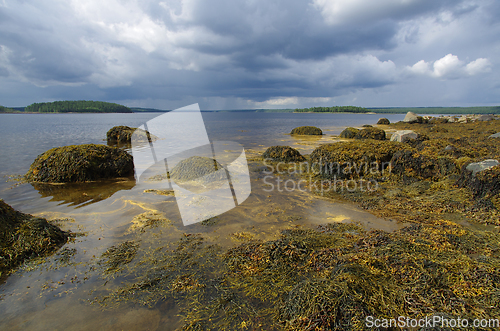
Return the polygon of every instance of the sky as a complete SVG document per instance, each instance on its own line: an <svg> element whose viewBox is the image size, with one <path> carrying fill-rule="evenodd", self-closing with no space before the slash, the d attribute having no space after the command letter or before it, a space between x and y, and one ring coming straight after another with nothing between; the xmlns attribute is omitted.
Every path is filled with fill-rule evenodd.
<svg viewBox="0 0 500 331"><path fill-rule="evenodd" d="M500 105L500 0L202 0L33 0L0 0L0 105L14 107L59 100L95 100L115 102L129 106L173 109L196 103L203 109L300 108L319 106L403 107Z"/></svg>

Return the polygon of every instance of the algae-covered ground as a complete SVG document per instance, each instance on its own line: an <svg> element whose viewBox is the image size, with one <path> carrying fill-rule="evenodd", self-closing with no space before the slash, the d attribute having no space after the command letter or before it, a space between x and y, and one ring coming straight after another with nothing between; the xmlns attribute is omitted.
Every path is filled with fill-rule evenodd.
<svg viewBox="0 0 500 331"><path fill-rule="evenodd" d="M27 260L36 257L41 257L52 253L64 244L70 235L45 219L36 217L16 211L10 206L0 199L0 279L1 279L13 272L15 268Z"/></svg>
<svg viewBox="0 0 500 331"><path fill-rule="evenodd" d="M228 249L207 239L206 235L185 233L177 242L164 245L135 258L136 243L128 242L107 251L103 257L110 259L113 254L124 262L105 270L109 273L118 270L127 281L116 285L113 289L97 293L93 302L104 307L113 307L133 303L154 309L177 312L180 321L176 328L187 330L366 330L366 318L370 316L389 319L403 316L416 319L436 317L491 320L500 318L500 237L498 231L498 182L495 168L482 177L487 184L478 189L462 179L466 165L472 162L500 158L499 142L487 136L500 131L499 120L464 124L393 124L385 130L413 129L420 134L420 139L402 143L367 139L341 142L320 146L302 161L303 168L289 163L280 169L309 169L298 174L304 178L312 178L310 189L314 193L335 201L350 201L381 217L393 219L409 225L395 231L369 230L353 223L329 223L313 229L293 228L283 231L276 240L257 240L245 232L234 236L243 242Z"/></svg>
<svg viewBox="0 0 500 331"><path fill-rule="evenodd" d="M470 123L410 124L398 123L380 126L389 135L391 131L409 129L416 131L420 138L403 143L384 140L327 138L333 143L318 146L309 154L283 146L274 146L259 156L247 151L252 177L252 195L246 202L229 212L188 228L178 227L173 216L153 208L140 214L119 214L132 221L106 224L114 241L89 259L90 269L84 274L94 280L84 300L109 315L129 309L142 313L142 328L174 330L366 330L366 318L370 316L381 319L436 317L478 319L500 319L500 259L498 167L479 173L473 180L465 170L468 163L500 158L498 138L487 138L500 130L500 120ZM334 201L348 202L400 225L387 232L358 224L331 220L314 204L319 202L334 214ZM291 192L265 191L264 179L278 177L298 183L301 179L309 192ZM210 158L180 165L178 174L195 173L191 179L212 173L221 167ZM165 205L172 204L172 191L164 189L140 189L145 199L161 199ZM310 213L320 217L323 225L315 226L299 219L305 214L290 206L299 202L310 205ZM137 209L157 206L137 201L130 201ZM277 237L262 234L270 229L281 229ZM109 328L131 328L118 323ZM157 322L148 324L145 315ZM201 169L191 165L207 165Z"/></svg>

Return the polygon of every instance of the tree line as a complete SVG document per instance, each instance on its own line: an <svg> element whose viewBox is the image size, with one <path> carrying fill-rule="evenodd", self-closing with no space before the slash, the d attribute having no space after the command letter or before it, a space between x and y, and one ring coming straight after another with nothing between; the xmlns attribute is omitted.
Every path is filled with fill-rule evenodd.
<svg viewBox="0 0 500 331"><path fill-rule="evenodd" d="M9 112L14 112L14 110L13 109L2 106L0 106L0 113Z"/></svg>
<svg viewBox="0 0 500 331"><path fill-rule="evenodd" d="M331 113L364 113L372 111L366 108L353 106L333 106L331 107L315 107L299 109L295 109L294 112L310 112Z"/></svg>
<svg viewBox="0 0 500 331"><path fill-rule="evenodd" d="M81 100L77 101L59 101L43 103L34 103L30 105L25 108L25 112L57 113L78 112L101 113L132 113L133 111L129 108L125 106L114 103L103 102L99 101L88 101Z"/></svg>

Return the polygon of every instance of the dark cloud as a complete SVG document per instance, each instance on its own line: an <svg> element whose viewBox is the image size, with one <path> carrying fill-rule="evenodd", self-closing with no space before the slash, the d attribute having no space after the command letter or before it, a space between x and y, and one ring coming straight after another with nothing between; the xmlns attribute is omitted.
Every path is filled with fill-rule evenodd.
<svg viewBox="0 0 500 331"><path fill-rule="evenodd" d="M171 100L173 104L197 98L204 98L218 104L261 105L271 99L270 105L282 105L281 100L299 103L309 100L349 100L353 95L381 97L366 91L393 91L396 85L406 86L407 94L425 90L416 87L424 81L454 77L456 85L465 88L473 82L485 90L498 84L496 59L500 54L498 36L500 27L496 19L500 6L496 0L459 1L443 0L402 1L392 0L312 0L244 1L212 0L127 1L113 0L102 2L96 0L59 2L55 1L38 2L5 0L5 6L0 5L0 86L26 86L18 92L0 92L1 99L20 100L24 91L30 90L37 99L96 99L139 103ZM464 63L454 76L416 66L413 71L423 73L425 78L408 75L408 68L422 60L429 66L451 53ZM488 59L491 63L487 70L468 70L463 66L479 58ZM387 101L403 100L405 96L398 87L398 95L387 95ZM487 79L481 80L472 79L471 72Z"/></svg>

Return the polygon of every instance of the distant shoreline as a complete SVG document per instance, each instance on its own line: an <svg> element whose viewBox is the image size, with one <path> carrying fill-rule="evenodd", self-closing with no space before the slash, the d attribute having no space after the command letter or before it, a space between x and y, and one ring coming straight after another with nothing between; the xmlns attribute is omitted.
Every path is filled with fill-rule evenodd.
<svg viewBox="0 0 500 331"><path fill-rule="evenodd" d="M296 109L243 109L221 110L202 110L203 113L233 113L237 112L254 113L307 113L330 114L368 114L372 115L397 114L405 114L411 111L417 114L426 115L454 115L477 114L500 114L500 106L483 106L479 107L398 107L376 108L366 108L367 111L359 112L339 112L317 111L296 111ZM80 114L84 113L91 114L109 114L114 113L118 114L133 113L163 113L171 111L151 108L145 108L131 107L132 112L91 112L87 111L77 112L25 112L23 107L19 107L9 108L5 107L5 109L12 109L12 111L0 111L0 114Z"/></svg>

